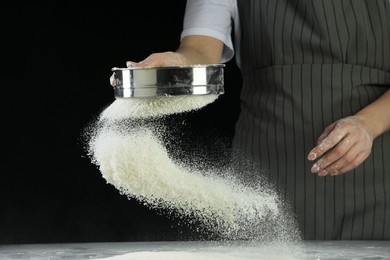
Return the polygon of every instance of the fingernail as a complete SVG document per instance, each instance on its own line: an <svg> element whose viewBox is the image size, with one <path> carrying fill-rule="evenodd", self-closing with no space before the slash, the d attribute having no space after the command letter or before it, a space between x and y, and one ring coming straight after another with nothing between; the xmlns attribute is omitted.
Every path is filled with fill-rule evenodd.
<svg viewBox="0 0 390 260"><path fill-rule="evenodd" d="M310 152L308 156L308 160L315 160L317 156L316 153L312 152Z"/></svg>
<svg viewBox="0 0 390 260"><path fill-rule="evenodd" d="M317 173L320 169L320 167L316 164L314 164L311 169L312 174L313 173Z"/></svg>
<svg viewBox="0 0 390 260"><path fill-rule="evenodd" d="M113 87L114 86L116 85L116 81L114 77L110 77L110 83Z"/></svg>

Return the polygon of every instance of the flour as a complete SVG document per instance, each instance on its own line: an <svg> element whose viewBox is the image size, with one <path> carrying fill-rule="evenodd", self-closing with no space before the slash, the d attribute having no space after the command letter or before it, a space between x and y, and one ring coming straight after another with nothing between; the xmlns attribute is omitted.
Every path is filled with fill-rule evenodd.
<svg viewBox="0 0 390 260"><path fill-rule="evenodd" d="M110 260L129 260L133 259L137 260L141 259L146 260L186 260L200 260L198 259L207 260L239 260L244 258L240 257L233 256L226 254L222 253L196 252L184 252L168 251L166 252L138 252L121 255L105 258L103 259Z"/></svg>
<svg viewBox="0 0 390 260"><path fill-rule="evenodd" d="M180 96L171 97L159 96L147 98L126 98L128 99L121 98L117 99L101 113L101 119L114 120L118 120L130 118L140 118L161 117L167 115L181 113L199 109L215 101L218 97L218 95L191 95L189 96L184 95Z"/></svg>
<svg viewBox="0 0 390 260"><path fill-rule="evenodd" d="M209 171L200 169L193 164L187 164L184 157L183 160L173 159L160 139L170 133L160 125L158 120L153 123L145 123L145 118L177 113L197 109L213 101L217 97L201 96L188 96L184 98L175 97L171 100L163 99L118 99L103 112L98 123L93 130L89 142L89 154L93 163L98 166L105 180L131 199L137 199L150 208L169 210L181 216L201 222L206 229L225 239L253 239L287 241L295 240L297 236L291 223L287 221L280 207L280 202L275 194L266 189L249 187L242 184L229 172L229 168Z"/></svg>
<svg viewBox="0 0 390 260"><path fill-rule="evenodd" d="M299 260L308 259L304 255L300 255L288 254L283 252L284 250L279 249L275 250L271 253L267 252L260 254L245 254L240 253L239 247L235 253L211 252L197 252L175 251L162 251L158 252L148 251L144 251L129 253L124 254L105 258L100 258L106 260L140 260L138 259L147 260Z"/></svg>

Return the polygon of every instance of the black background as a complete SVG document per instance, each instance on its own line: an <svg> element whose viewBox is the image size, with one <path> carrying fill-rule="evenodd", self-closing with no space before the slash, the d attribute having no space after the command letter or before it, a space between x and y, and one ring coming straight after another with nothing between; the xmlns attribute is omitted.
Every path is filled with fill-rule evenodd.
<svg viewBox="0 0 390 260"><path fill-rule="evenodd" d="M148 208L137 201L123 196L112 186L106 183L98 169L91 162L86 153L82 136L83 129L110 104L115 100L109 81L112 67L124 67L127 60L139 61L154 52L175 50L179 43L186 0L162 1L83 1L75 2L65 1L17 2L4 9L9 19L4 23L5 27L3 42L7 44L3 49L9 60L5 64L9 70L6 78L12 82L3 83L2 113L3 117L3 151L2 176L0 184L0 244L34 243L174 240L190 240L196 238L189 227L183 225L175 218ZM240 73L232 59L225 68L225 93L217 101L194 113L187 115L187 126L195 130L190 134L204 137L208 130L228 140L232 137L239 108ZM212 138L202 138L204 143L212 142Z"/></svg>

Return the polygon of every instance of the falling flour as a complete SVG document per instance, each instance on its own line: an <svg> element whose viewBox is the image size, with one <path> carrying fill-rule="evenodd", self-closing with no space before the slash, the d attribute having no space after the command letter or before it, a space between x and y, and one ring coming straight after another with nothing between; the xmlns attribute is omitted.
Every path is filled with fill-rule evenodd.
<svg viewBox="0 0 390 260"><path fill-rule="evenodd" d="M132 118L142 118L159 117L171 114L181 113L199 109L215 101L218 97L218 95L202 95L186 96L181 96L169 97L161 96L142 98L117 99L101 113L101 119L114 120L118 120Z"/></svg>
<svg viewBox="0 0 390 260"><path fill-rule="evenodd" d="M181 160L173 159L160 137L170 133L156 121L152 124L144 122L143 118L153 117L184 112L200 108L214 101L218 97L205 96L167 97L156 99L116 99L101 115L99 121L94 127L89 140L88 146L91 159L99 168L104 179L119 190L122 194L140 201L151 208L168 210L200 222L208 230L226 239L253 239L289 241L298 239L293 225L286 218L280 207L280 202L275 194L266 189L249 187L239 182L236 177L229 173L229 166L224 169L201 170L194 165L187 164L185 159Z"/></svg>

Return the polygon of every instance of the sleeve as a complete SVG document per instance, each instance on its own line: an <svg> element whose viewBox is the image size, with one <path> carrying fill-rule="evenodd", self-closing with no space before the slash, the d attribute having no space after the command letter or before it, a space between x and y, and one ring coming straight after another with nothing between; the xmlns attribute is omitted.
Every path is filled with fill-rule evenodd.
<svg viewBox="0 0 390 260"><path fill-rule="evenodd" d="M234 56L234 49L231 35L233 20L235 19L236 11L236 0L187 0L182 33L181 34L181 39L190 35L201 35L213 37L223 42L224 43L224 47L221 60L221 64L228 61Z"/></svg>

